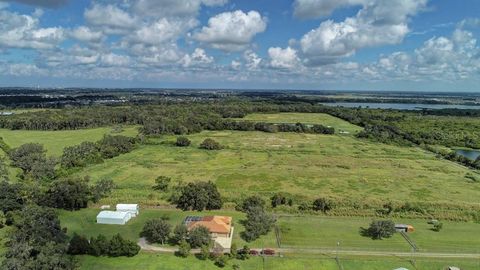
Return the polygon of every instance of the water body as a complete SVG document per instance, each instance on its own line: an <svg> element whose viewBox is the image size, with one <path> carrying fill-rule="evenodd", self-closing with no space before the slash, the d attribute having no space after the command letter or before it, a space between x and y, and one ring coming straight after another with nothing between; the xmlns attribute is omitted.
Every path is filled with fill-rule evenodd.
<svg viewBox="0 0 480 270"><path fill-rule="evenodd" d="M455 150L456 154L460 155L472 160L476 160L480 155L480 150L470 150L462 149L459 149Z"/></svg>
<svg viewBox="0 0 480 270"><path fill-rule="evenodd" d="M361 103L353 102L355 103L345 102L340 102L336 103L322 103L323 105L339 107L357 108L358 107L364 108L381 109L387 109L408 110L412 110L433 109L480 109L480 105L463 105L441 104L421 104L399 103Z"/></svg>

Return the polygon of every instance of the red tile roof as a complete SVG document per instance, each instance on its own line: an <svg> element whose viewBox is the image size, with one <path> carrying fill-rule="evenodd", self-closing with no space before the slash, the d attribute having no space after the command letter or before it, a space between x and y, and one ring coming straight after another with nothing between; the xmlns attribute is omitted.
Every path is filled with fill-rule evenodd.
<svg viewBox="0 0 480 270"><path fill-rule="evenodd" d="M232 222L232 217L224 216L205 216L199 221L193 221L188 224L188 230L190 230L194 228L199 226L203 226L207 228L211 233L217 233L226 234L230 233Z"/></svg>

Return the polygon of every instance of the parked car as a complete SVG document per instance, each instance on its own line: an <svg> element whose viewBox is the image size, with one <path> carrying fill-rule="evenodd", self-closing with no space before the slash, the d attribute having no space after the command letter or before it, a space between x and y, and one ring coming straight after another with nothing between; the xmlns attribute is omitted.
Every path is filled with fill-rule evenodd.
<svg viewBox="0 0 480 270"><path fill-rule="evenodd" d="M249 254L252 255L257 256L255 255L259 255L259 252L256 250L250 250Z"/></svg>
<svg viewBox="0 0 480 270"><path fill-rule="evenodd" d="M262 254L265 255L275 255L275 250L271 249L264 249L263 251L262 249Z"/></svg>

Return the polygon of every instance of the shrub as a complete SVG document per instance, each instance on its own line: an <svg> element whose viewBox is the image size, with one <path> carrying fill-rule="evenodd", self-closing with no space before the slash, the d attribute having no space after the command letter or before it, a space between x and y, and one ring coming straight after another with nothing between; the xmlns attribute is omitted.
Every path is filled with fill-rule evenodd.
<svg viewBox="0 0 480 270"><path fill-rule="evenodd" d="M228 263L229 257L224 255L220 255L222 256L217 257L215 261L215 265L222 268L226 266Z"/></svg>
<svg viewBox="0 0 480 270"><path fill-rule="evenodd" d="M116 234L111 238L110 243L108 255L114 257L124 256L131 257L137 255L140 250L140 248L135 242L128 240L123 239L120 234Z"/></svg>
<svg viewBox="0 0 480 270"><path fill-rule="evenodd" d="M86 238L75 233L74 233L69 243L67 253L71 255L81 255L88 254L90 250L90 244L87 238Z"/></svg>
<svg viewBox="0 0 480 270"><path fill-rule="evenodd" d="M186 239L188 235L188 228L183 224L179 224L174 228L173 235L171 239L172 242L176 244L180 244L181 241Z"/></svg>
<svg viewBox="0 0 480 270"><path fill-rule="evenodd" d="M218 150L222 149L222 147L219 143L212 139L208 138L207 138L200 144L200 148L208 150Z"/></svg>
<svg viewBox="0 0 480 270"><path fill-rule="evenodd" d="M198 258L202 260L204 260L208 259L210 255L210 251L208 246L206 245L202 245L201 248L199 255L198 253Z"/></svg>
<svg viewBox="0 0 480 270"><path fill-rule="evenodd" d="M169 185L171 181L171 178L166 176L158 176L155 180L155 184L152 188L155 190L164 192L168 190Z"/></svg>
<svg viewBox="0 0 480 270"><path fill-rule="evenodd" d="M190 253L191 248L189 244L186 240L181 240L179 245L179 249L176 253L177 256L186 258L187 257L191 254Z"/></svg>
<svg viewBox="0 0 480 270"><path fill-rule="evenodd" d="M331 210L332 208L332 202L324 198L318 198L313 202L313 206L312 209L316 211L321 211L325 213Z"/></svg>
<svg viewBox="0 0 480 270"><path fill-rule="evenodd" d="M443 227L443 223L441 222L437 222L433 224L433 226L432 230L436 232L440 232L441 231Z"/></svg>
<svg viewBox="0 0 480 270"><path fill-rule="evenodd" d="M175 145L181 147L186 147L190 145L191 143L191 142L188 138L181 136L183 137L177 137L177 139Z"/></svg>
<svg viewBox="0 0 480 270"><path fill-rule="evenodd" d="M240 210L244 212L248 212L251 209L257 207L264 208L266 203L265 202L262 198L256 195L254 195L245 199L242 203L240 207Z"/></svg>

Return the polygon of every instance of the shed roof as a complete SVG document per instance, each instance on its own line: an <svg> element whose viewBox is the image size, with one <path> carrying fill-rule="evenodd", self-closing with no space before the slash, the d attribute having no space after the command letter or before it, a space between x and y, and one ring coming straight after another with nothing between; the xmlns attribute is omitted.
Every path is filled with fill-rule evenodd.
<svg viewBox="0 0 480 270"><path fill-rule="evenodd" d="M128 215L130 214L126 212L110 211L101 211L97 216L97 218L103 218L120 219L124 219Z"/></svg>
<svg viewBox="0 0 480 270"><path fill-rule="evenodd" d="M117 210L119 209L136 210L138 209L138 204L117 204L116 206Z"/></svg>

